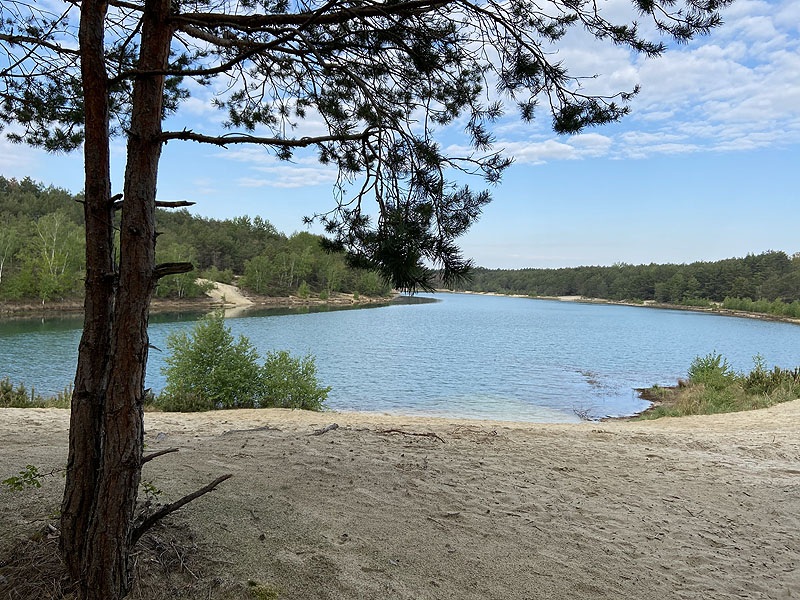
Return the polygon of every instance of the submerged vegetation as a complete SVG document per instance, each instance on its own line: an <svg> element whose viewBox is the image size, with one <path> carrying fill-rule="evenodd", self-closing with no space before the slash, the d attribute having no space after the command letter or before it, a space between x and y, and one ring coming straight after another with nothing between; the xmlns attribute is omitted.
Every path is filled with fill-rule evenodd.
<svg viewBox="0 0 800 600"><path fill-rule="evenodd" d="M776 404L800 398L800 367L793 369L782 369L776 366L772 370L767 369L762 356L754 356L754 368L748 373L738 373L732 370L723 356L714 352L706 356L695 358L688 371L688 379L680 381L676 387L666 387L655 386L643 391L642 397L653 402L653 406L640 415L639 419L651 419L667 416L679 416L723 413L771 407Z"/></svg>

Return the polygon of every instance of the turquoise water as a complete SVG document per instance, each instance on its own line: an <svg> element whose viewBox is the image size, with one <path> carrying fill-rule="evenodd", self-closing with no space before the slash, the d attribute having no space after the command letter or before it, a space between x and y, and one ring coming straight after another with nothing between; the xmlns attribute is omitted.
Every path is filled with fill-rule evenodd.
<svg viewBox="0 0 800 600"><path fill-rule="evenodd" d="M246 334L261 352L277 349L316 354L319 379L333 387L328 404L333 409L534 421L574 421L576 409L596 417L631 414L648 406L632 390L654 384L669 385L684 375L693 358L715 350L724 354L736 370L750 370L754 354L760 353L769 365L800 366L800 326L690 312L459 294L440 294L379 308L304 313L254 313L227 321L234 334ZM73 378L80 319L0 322L0 373L49 393L59 390ZM162 315L153 318L150 326L151 344L165 350L167 332L190 325L197 315ZM147 384L157 391L163 387L163 353L151 350Z"/></svg>

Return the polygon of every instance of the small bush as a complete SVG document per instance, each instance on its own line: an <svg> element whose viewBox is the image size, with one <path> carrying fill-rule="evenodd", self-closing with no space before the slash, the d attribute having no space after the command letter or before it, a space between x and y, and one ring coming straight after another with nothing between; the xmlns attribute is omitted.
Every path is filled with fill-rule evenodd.
<svg viewBox="0 0 800 600"><path fill-rule="evenodd" d="M688 371L688 376L690 381L695 384L702 384L715 389L721 389L729 385L735 381L736 377L736 373L730 369L726 359L721 355L713 352L703 357L696 357L692 363Z"/></svg>
<svg viewBox="0 0 800 600"><path fill-rule="evenodd" d="M22 382L15 388L8 377L6 378L0 380L0 408L70 408L72 393L72 386L67 386L62 392L50 397L44 397L37 393L33 387L28 391Z"/></svg>
<svg viewBox="0 0 800 600"><path fill-rule="evenodd" d="M327 397L330 387L321 387L316 377L316 370L315 359L310 354L302 358L293 357L286 351L268 352L262 373L263 379L263 395L262 406L316 410L321 410Z"/></svg>
<svg viewBox="0 0 800 600"><path fill-rule="evenodd" d="M319 294L319 299L322 300L328 300L329 296L328 292L326 290L322 290Z"/></svg>
<svg viewBox="0 0 800 600"><path fill-rule="evenodd" d="M355 301L359 300L359 292L356 290L354 290L353 293L353 300Z"/></svg>
<svg viewBox="0 0 800 600"><path fill-rule="evenodd" d="M260 357L248 339L243 336L236 340L224 323L223 311L217 311L200 320L190 332L182 331L171 333L166 341L171 353L166 359L167 365L161 370L167 377L167 385L155 402L155 408L167 411L188 412L238 408L279 407L320 410L331 388L319 386L314 357L295 358L285 351L268 353L264 365L259 365Z"/></svg>
<svg viewBox="0 0 800 600"><path fill-rule="evenodd" d="M309 297L310 289L306 281L302 281L298 289L297 293L298 297L305 299Z"/></svg>
<svg viewBox="0 0 800 600"><path fill-rule="evenodd" d="M167 378L167 385L158 398L157 405L166 410L207 410L213 408L253 408L259 394L260 382L260 368L258 364L258 355L250 342L242 335L237 341L225 326L223 311L215 311L198 322L191 332L174 331L167 337L167 346L172 352L166 359L167 366L161 369Z"/></svg>

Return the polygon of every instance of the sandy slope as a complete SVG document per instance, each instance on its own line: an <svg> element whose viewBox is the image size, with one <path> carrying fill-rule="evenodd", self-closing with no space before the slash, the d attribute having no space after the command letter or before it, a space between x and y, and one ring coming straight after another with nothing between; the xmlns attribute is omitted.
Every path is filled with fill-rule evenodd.
<svg viewBox="0 0 800 600"><path fill-rule="evenodd" d="M660 420L653 422L544 425L272 410L192 414L148 414L146 419L148 451L179 445L181 452L149 462L144 471L172 500L227 471L235 475L224 486L175 515L174 520L196 532L214 562L209 568L224 581L256 580L274 585L284 598L512 599L555 598L800 598L800 400L765 410L731 415ZM66 449L67 411L1 409L0 414L0 474L4 477L29 463L47 467L63 465ZM37 519L57 508L60 478L20 495L0 489L0 545L35 527ZM442 440L380 432L393 428L419 433L436 432ZM340 428L320 436L308 435L315 429L336 422ZM264 431L236 431L265 425L277 428Z"/></svg>

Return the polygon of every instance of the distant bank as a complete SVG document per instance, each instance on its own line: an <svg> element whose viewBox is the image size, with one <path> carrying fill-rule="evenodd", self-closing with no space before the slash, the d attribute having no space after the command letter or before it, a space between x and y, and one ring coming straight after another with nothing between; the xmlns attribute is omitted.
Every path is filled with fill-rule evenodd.
<svg viewBox="0 0 800 600"><path fill-rule="evenodd" d="M372 297L343 293L333 293L327 298L311 297L303 298L293 295L278 297L243 294L241 289L229 290L235 286L227 286L222 290L211 289L205 296L190 298L152 298L149 313L156 314L175 312L203 312L221 308L293 307L330 305L337 306L375 304L390 302L396 295L381 297ZM70 299L50 302L43 305L38 302L25 301L15 302L0 302L0 318L23 318L58 315L75 315L83 312L83 299Z"/></svg>
<svg viewBox="0 0 800 600"><path fill-rule="evenodd" d="M494 292L485 292L442 289L435 289L436 293L450 293L491 296L519 298L525 298L535 300L543 300L592 304L602 304L686 311L706 313L725 316L789 323L800 325L800 318L757 312L729 309L722 307L717 302L708 307L691 306L659 302L648 300L640 302L620 301L601 298L589 298L575 295L561 296L542 296L519 294L506 294Z"/></svg>

